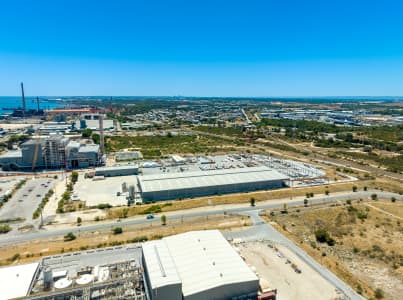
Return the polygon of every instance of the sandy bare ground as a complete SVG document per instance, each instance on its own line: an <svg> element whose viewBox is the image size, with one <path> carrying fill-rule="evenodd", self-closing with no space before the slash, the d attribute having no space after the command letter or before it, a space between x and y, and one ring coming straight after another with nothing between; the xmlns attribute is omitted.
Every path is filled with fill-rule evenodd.
<svg viewBox="0 0 403 300"><path fill-rule="evenodd" d="M278 245L273 247L269 247L267 242L255 242L251 243L246 243L238 245L240 252L250 266L257 272L259 277L264 279L269 283L271 288L277 289L278 294L278 299L285 300L292 300L296 299L305 300L317 299L328 300L335 299L339 295L334 287L315 271L307 265L294 254L285 247ZM303 273L296 273L290 265L295 264Z"/></svg>

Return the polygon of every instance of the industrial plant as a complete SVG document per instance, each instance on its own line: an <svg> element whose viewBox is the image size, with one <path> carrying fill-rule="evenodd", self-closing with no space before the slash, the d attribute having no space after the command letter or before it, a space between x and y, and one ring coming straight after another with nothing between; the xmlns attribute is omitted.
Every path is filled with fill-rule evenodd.
<svg viewBox="0 0 403 300"><path fill-rule="evenodd" d="M163 300L242 299L256 299L259 291L259 280L257 276L247 265L231 245L218 230L189 232L167 237L160 240L111 248L107 248L70 253L47 257L38 262L23 265L0 268L0 278L2 283L0 287L0 300L7 299L53 300L60 299L102 299Z"/></svg>
<svg viewBox="0 0 403 300"><path fill-rule="evenodd" d="M26 170L67 168L81 168L101 165L103 162L101 149L100 145L94 144L84 144L77 141L70 140L69 137L58 134L52 134L45 137L38 137L27 141L22 144L19 150L10 151L0 156L0 166L5 170Z"/></svg>

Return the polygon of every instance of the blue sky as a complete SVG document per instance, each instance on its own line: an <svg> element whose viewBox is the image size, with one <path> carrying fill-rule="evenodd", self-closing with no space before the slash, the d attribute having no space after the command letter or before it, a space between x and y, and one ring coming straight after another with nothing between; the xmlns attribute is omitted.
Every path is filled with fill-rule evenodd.
<svg viewBox="0 0 403 300"><path fill-rule="evenodd" d="M403 1L342 0L334 1L247 0L243 1L211 0L142 1L130 0L0 0L0 95L19 95L19 81L24 81L27 95L159 95L218 96L282 96L403 95Z"/></svg>

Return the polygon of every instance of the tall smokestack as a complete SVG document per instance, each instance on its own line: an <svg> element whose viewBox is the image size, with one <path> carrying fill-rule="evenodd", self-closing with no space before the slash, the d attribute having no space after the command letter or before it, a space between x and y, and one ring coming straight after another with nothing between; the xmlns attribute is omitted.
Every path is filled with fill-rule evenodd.
<svg viewBox="0 0 403 300"><path fill-rule="evenodd" d="M22 98L22 107L23 113L25 116L26 106L25 100L24 89L23 82L21 82L21 86Z"/></svg>
<svg viewBox="0 0 403 300"><path fill-rule="evenodd" d="M39 98L37 95L37 112L39 113L40 108L39 105Z"/></svg>
<svg viewBox="0 0 403 300"><path fill-rule="evenodd" d="M100 139L100 150L102 155L104 155L104 137L103 120L103 116L101 113L99 116L99 123Z"/></svg>

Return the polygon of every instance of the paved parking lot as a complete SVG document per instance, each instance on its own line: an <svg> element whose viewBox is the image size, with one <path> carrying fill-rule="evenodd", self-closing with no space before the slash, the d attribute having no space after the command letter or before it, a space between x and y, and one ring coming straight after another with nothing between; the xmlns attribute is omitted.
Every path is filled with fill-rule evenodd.
<svg viewBox="0 0 403 300"><path fill-rule="evenodd" d="M0 219L7 219L22 218L26 220L22 223L14 224L10 224L14 227L19 227L30 224L34 225L40 220L32 220L32 214L37 208L45 194L52 188L55 182L53 178L40 178L36 179L28 179L26 183L18 190L8 202L4 204L0 211Z"/></svg>
<svg viewBox="0 0 403 300"><path fill-rule="evenodd" d="M136 176L125 176L107 177L101 180L95 180L88 178L86 180L82 174L80 174L78 182L74 186L74 193L78 196L79 200L85 201L87 206L95 206L99 204L111 204L112 206L116 206L127 205L127 195L123 195L117 196L118 192L122 192L122 185L125 181L129 186L136 183Z"/></svg>

